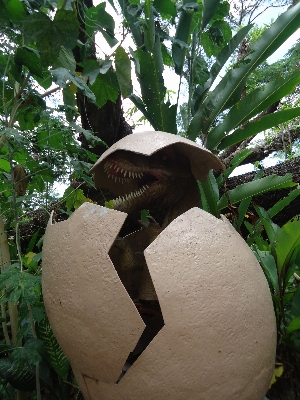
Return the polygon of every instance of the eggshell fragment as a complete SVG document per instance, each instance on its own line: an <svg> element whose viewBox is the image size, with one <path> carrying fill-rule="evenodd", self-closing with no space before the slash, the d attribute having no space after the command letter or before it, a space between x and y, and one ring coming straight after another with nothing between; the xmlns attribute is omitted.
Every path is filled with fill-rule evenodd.
<svg viewBox="0 0 300 400"><path fill-rule="evenodd" d="M165 325L117 384L117 379L129 353L134 347L144 326L133 303L127 294L107 254L125 218L124 213L85 203L66 221L48 226L43 249L43 289L47 313L56 337L70 361L78 383L86 400L124 399L141 400L190 399L213 400L261 400L268 389L274 367L276 343L276 323L269 288L260 266L248 246L228 222L220 220L198 208L193 208L171 222L145 251L145 257L159 301Z"/></svg>
<svg viewBox="0 0 300 400"><path fill-rule="evenodd" d="M151 155L158 151L170 146L174 147L178 152L188 157L191 165L191 170L196 179L202 181L206 179L210 169L216 169L214 170L224 169L224 166L220 160L215 155L205 148L192 141L180 136L160 131L147 131L132 134L125 137L114 144L107 150L102 155L92 168L90 172L94 172L94 179L96 187L108 188L114 191L118 187L112 180L107 178L107 174L104 171L104 164L107 157L116 151L121 150L129 151L147 156Z"/></svg>
<svg viewBox="0 0 300 400"><path fill-rule="evenodd" d="M45 235L43 250L43 269L42 280L44 301L48 317L55 335L64 352L71 363L73 370L79 370L85 375L104 382L113 383L118 379L122 368L130 352L135 346L143 331L145 326L135 306L124 288L109 257L108 252L116 237L127 215L124 213L102 207L89 203L84 203L68 220L54 224L48 224Z"/></svg>

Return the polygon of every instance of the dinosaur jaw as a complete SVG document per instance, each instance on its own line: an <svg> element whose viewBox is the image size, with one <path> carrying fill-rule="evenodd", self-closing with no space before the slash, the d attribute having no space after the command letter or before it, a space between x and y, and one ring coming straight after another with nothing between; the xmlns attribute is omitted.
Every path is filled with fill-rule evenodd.
<svg viewBox="0 0 300 400"><path fill-rule="evenodd" d="M146 171L132 165L128 166L117 160L110 159L104 163L104 170L108 178L114 181L116 185L114 192L118 194L117 186L122 184L122 195L113 200L114 208L119 210L130 209L133 205L131 204L134 199L135 206L143 206L142 204L150 199L153 194L153 191L157 191L161 185L165 180L163 174L154 170ZM128 192L124 194L124 187L128 187Z"/></svg>

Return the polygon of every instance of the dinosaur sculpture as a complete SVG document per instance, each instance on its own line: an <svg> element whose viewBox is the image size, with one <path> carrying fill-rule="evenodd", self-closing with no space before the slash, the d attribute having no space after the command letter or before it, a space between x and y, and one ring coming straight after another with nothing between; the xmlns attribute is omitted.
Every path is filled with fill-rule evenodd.
<svg viewBox="0 0 300 400"><path fill-rule="evenodd" d="M163 216L161 226L152 218L148 223L142 223L142 229L123 238L118 238L110 251L110 256L123 283L132 299L158 300L142 253L148 246L167 225L177 217L193 207L200 205L200 194L196 178L204 181L210 168L222 169L223 165L216 156L202 147L182 137L163 132L154 131L134 134L122 139L104 153L92 169L96 186L101 188L106 187L116 194L117 198L109 202L114 209L131 214L146 208L151 213L160 210Z"/></svg>
<svg viewBox="0 0 300 400"><path fill-rule="evenodd" d="M176 217L192 207L200 205L200 194L196 180L191 171L190 164L188 157L179 153L173 148L166 148L148 156L120 150L114 153L108 157L104 164L104 169L108 177L118 185L130 184L136 187L131 193L120 196L113 201L114 205L114 209L130 214L138 210L146 209L151 210L160 209L164 209L166 214L163 223L164 228Z"/></svg>
<svg viewBox="0 0 300 400"><path fill-rule="evenodd" d="M257 400L262 399L267 390L274 367L276 343L276 325L272 302L267 283L261 268L249 247L226 219L218 219L195 206L199 201L196 180L205 180L209 170L222 168L221 162L209 151L181 137L162 132L144 132L123 138L104 153L92 169L96 186L107 188L116 199L108 203L120 211L86 202L65 221L54 224L50 217L43 244L43 294L48 317L55 335L71 364L77 382L85 398L90 400L107 399L142 400L157 399L196 399ZM117 238L128 216L124 209L133 215L142 208L153 210L161 207L163 218L158 223L150 218L140 229L122 237Z"/></svg>
<svg viewBox="0 0 300 400"><path fill-rule="evenodd" d="M198 150L198 156L206 166L205 177L210 166L214 168L222 169L223 165L217 158L200 146L195 145L191 155L190 150L190 141L164 132L146 132L119 140L115 151L110 150L106 151L92 169L96 186L108 188L119 196L109 202L115 209L130 214L146 209L152 214L158 211L163 215L161 227L151 216L148 222L141 222L141 229L123 238L118 237L109 251L109 255L123 284L136 306L146 326L144 331L134 350L130 354L124 366L122 376L164 325L163 318L155 290L144 256L144 251L163 229L167 226L177 217L193 207L200 206L200 194L196 178L193 174L190 157L195 158L195 154ZM137 142L148 139L146 154L136 149ZM130 143L133 138L136 138L134 151L128 150L128 138ZM162 146L162 141L166 142L167 146Z"/></svg>
<svg viewBox="0 0 300 400"><path fill-rule="evenodd" d="M94 178L96 187L109 189L118 196L113 202L113 208L130 214L137 210L145 208L149 210L163 209L165 213L162 224L162 228L166 227L176 217L192 207L200 205L200 198L197 180L204 181L207 176L209 169L224 169L223 165L219 159L206 149L182 137L163 132L154 131L133 134L122 139L105 152L91 170L94 174Z"/></svg>

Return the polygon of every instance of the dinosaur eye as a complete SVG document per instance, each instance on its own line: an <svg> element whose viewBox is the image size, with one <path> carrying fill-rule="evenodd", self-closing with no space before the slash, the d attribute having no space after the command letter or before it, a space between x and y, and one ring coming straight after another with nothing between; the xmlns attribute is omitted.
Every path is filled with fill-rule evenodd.
<svg viewBox="0 0 300 400"><path fill-rule="evenodd" d="M165 155L163 155L162 158L163 161L166 161L167 160L167 156Z"/></svg>

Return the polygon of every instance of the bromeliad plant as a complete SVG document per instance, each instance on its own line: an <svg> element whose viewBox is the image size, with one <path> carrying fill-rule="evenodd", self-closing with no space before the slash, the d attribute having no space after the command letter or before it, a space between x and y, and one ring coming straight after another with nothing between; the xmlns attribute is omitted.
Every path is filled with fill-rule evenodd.
<svg viewBox="0 0 300 400"><path fill-rule="evenodd" d="M272 221L272 218L283 206L282 201L267 211L259 207L255 207L257 213L259 217L254 226L245 221L245 224L249 231L248 243L254 252L263 269L269 285L273 300L277 324L278 339L277 360L277 371L280 370L280 374L284 373L285 381L288 382L285 395L292 399L296 396L289 392L291 387L295 387L295 392L299 393L300 387L297 378L300 373L300 216L297 216L280 227ZM275 384L270 391L274 395L279 390ZM299 188L295 190L299 193Z"/></svg>

